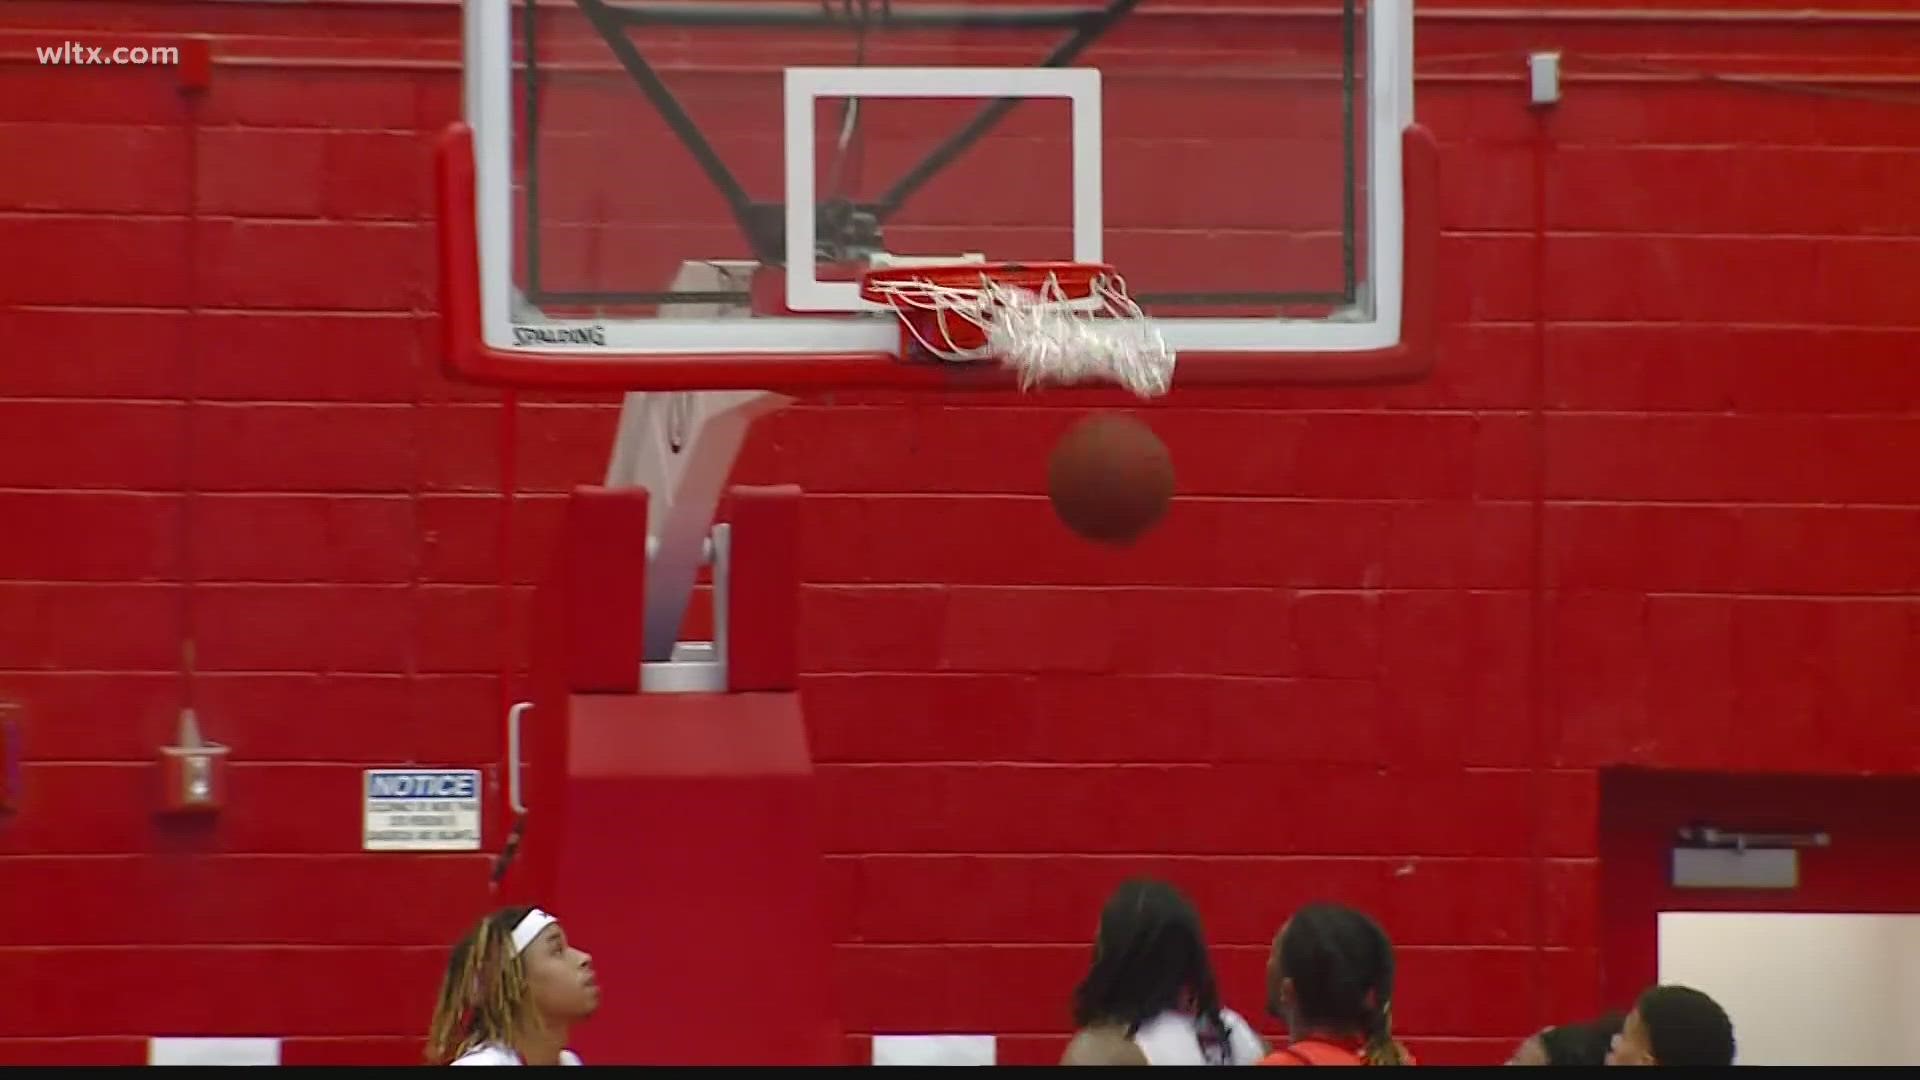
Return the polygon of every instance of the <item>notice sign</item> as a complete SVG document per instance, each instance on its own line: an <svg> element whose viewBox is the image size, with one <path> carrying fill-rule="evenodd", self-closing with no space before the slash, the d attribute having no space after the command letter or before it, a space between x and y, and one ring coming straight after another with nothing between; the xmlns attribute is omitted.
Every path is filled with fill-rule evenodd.
<svg viewBox="0 0 1920 1080"><path fill-rule="evenodd" d="M480 772L476 770L367 770L364 775L364 851L478 851L481 846Z"/></svg>

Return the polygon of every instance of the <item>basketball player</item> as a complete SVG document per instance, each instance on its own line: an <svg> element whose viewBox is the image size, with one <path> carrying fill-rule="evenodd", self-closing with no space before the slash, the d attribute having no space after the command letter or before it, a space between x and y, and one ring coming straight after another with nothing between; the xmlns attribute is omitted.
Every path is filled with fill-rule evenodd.
<svg viewBox="0 0 1920 1080"><path fill-rule="evenodd" d="M1605 1064L1613 1041L1622 1029L1624 1017L1615 1013L1593 1020L1550 1027L1542 1030L1519 1045L1506 1064L1515 1066L1597 1066Z"/></svg>
<svg viewBox="0 0 1920 1080"><path fill-rule="evenodd" d="M1288 1026L1289 1043L1263 1060L1264 1065L1411 1065L1412 1058L1391 1034L1395 970L1394 949L1384 930L1369 916L1345 906L1324 903L1304 906L1282 927L1269 957L1269 1012Z"/></svg>
<svg viewBox="0 0 1920 1080"><path fill-rule="evenodd" d="M1607 1065L1705 1066L1718 1068L1734 1064L1736 1044L1731 1020L1721 1006L1705 993L1684 986L1656 986L1644 992L1629 1015L1607 1058Z"/></svg>
<svg viewBox="0 0 1920 1080"><path fill-rule="evenodd" d="M565 1047L573 1025L590 1017L599 1007L600 993L589 955L570 945L557 919L535 907L507 907L485 917L453 948L432 1022L426 1056L431 1063L461 1066L526 1065L582 1065L580 1058Z"/></svg>
<svg viewBox="0 0 1920 1080"><path fill-rule="evenodd" d="M1133 880L1123 883L1111 896L1101 912L1092 966L1075 992L1074 1022L1090 1045L1099 1046L1099 1031L1110 1030L1129 1040L1150 1065L1253 1065L1265 1051L1264 1044L1240 1015L1221 1006L1198 915L1184 896L1170 884L1151 880Z"/></svg>

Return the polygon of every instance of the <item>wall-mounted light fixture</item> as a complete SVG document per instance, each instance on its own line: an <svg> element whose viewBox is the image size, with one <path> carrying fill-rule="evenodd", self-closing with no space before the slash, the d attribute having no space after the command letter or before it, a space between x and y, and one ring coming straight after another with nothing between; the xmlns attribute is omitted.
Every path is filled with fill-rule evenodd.
<svg viewBox="0 0 1920 1080"><path fill-rule="evenodd" d="M191 708L182 710L177 745L161 747L160 757L163 811L170 814L200 814L218 811L225 804L225 769L228 747L204 742L194 712Z"/></svg>

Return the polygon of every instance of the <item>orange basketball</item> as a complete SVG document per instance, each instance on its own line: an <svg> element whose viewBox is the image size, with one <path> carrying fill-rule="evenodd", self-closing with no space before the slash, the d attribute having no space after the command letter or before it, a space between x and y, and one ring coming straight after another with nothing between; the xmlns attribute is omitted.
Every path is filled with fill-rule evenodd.
<svg viewBox="0 0 1920 1080"><path fill-rule="evenodd" d="M1112 544L1129 544L1155 525L1167 511L1175 486L1174 470L1167 447L1144 422L1124 414L1094 414L1076 423L1056 444L1048 463L1048 491L1055 513L1068 528L1085 539Z"/></svg>

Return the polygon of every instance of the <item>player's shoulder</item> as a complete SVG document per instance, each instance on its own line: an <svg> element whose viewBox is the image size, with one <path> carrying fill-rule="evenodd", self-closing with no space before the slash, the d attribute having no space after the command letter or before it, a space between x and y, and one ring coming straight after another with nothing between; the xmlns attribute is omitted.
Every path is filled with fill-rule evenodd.
<svg viewBox="0 0 1920 1080"><path fill-rule="evenodd" d="M484 1044L474 1048L450 1063L454 1066L517 1066L521 1064L519 1057L509 1049L492 1044Z"/></svg>
<svg viewBox="0 0 1920 1080"><path fill-rule="evenodd" d="M1219 1011L1219 1015L1223 1024L1230 1033L1237 1033L1244 1032L1248 1034L1254 1033L1252 1026L1243 1015L1230 1008L1222 1007Z"/></svg>
<svg viewBox="0 0 1920 1080"><path fill-rule="evenodd" d="M1061 1058L1061 1064L1069 1066L1143 1066L1151 1064L1145 1053L1127 1034L1124 1027L1116 1025L1096 1025L1076 1031Z"/></svg>
<svg viewBox="0 0 1920 1080"><path fill-rule="evenodd" d="M1204 1059L1200 1057L1192 1020L1179 1013L1167 1011L1137 1024L1132 1039L1152 1065L1177 1065L1204 1064Z"/></svg>
<svg viewBox="0 0 1920 1080"><path fill-rule="evenodd" d="M1195 1020L1189 1014L1169 1010L1146 1021L1136 1029L1134 1040L1153 1065L1204 1065L1210 1063L1210 1056L1201 1044ZM1222 1008L1219 1013L1229 1050L1225 1063L1249 1065L1259 1060L1266 1052L1265 1044L1244 1017L1232 1010Z"/></svg>
<svg viewBox="0 0 1920 1080"><path fill-rule="evenodd" d="M450 1063L456 1066L519 1066L523 1064L519 1056L511 1049L492 1044L483 1044ZM563 1066L583 1066L583 1060L571 1050L561 1050L559 1064Z"/></svg>
<svg viewBox="0 0 1920 1080"><path fill-rule="evenodd" d="M1222 1008L1220 1013L1234 1061L1239 1064L1250 1064L1261 1059L1268 1052L1266 1043L1243 1016L1232 1009Z"/></svg>

